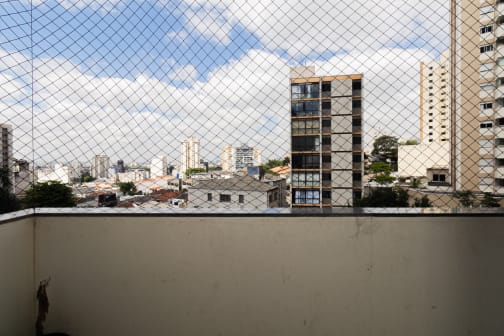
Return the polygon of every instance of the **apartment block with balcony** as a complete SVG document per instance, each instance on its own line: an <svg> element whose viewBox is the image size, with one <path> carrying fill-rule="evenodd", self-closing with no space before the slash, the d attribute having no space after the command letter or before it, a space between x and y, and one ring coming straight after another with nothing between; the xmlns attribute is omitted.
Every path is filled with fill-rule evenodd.
<svg viewBox="0 0 504 336"><path fill-rule="evenodd" d="M494 1L490 0L477 2L466 0L453 1L452 12L452 33L453 41L451 51L454 89L452 116L453 120L451 139L454 143L451 148L451 166L456 190L471 190L475 192L488 192L496 194L504 194L504 173L502 166L504 155L504 0Z"/></svg>
<svg viewBox="0 0 504 336"><path fill-rule="evenodd" d="M355 200L362 196L363 155L362 148L362 74L316 77L314 67L300 67L291 69L290 87L291 91L291 163L292 207L331 207L352 206Z"/></svg>
<svg viewBox="0 0 504 336"><path fill-rule="evenodd" d="M13 133L12 126L7 124L0 124L0 168L8 173L9 181L10 185L9 188L11 191L14 176L13 173ZM0 187L5 187L1 185L2 181L0 181Z"/></svg>

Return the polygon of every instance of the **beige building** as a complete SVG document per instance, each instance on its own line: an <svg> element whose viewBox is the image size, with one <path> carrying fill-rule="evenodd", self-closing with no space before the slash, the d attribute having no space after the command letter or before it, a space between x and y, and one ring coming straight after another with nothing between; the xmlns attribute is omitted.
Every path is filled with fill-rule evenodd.
<svg viewBox="0 0 504 336"><path fill-rule="evenodd" d="M483 1L461 0L452 0L451 55L453 61L451 65L453 86L452 91L452 130L451 160L452 180L455 190L471 190L477 192L491 192L504 195L504 24L504 2L492 0Z"/></svg>
<svg viewBox="0 0 504 336"><path fill-rule="evenodd" d="M441 54L439 61L435 61L428 63L420 63L420 140L422 143L445 142L449 142L450 126L450 120L449 116L450 106L450 72L449 51L446 51Z"/></svg>
<svg viewBox="0 0 504 336"><path fill-rule="evenodd" d="M355 199L361 198L362 194L363 155L362 148L362 74L316 77L314 67L299 67L291 69L290 87L291 91L291 184L292 203L293 207L353 206Z"/></svg>
<svg viewBox="0 0 504 336"><path fill-rule="evenodd" d="M221 159L222 159L222 171L227 172L233 172L236 170L235 161L236 161L235 154L235 150L233 146L232 145L228 145L224 147Z"/></svg>
<svg viewBox="0 0 504 336"><path fill-rule="evenodd" d="M186 138L181 144L181 173L185 175L186 170L192 168L200 168L200 141L192 137Z"/></svg>

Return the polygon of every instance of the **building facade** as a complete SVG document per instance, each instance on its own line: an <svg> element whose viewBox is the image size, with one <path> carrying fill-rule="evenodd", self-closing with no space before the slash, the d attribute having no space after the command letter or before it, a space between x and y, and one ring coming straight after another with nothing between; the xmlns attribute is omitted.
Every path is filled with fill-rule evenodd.
<svg viewBox="0 0 504 336"><path fill-rule="evenodd" d="M184 140L181 144L181 168L180 170L183 175L186 171L191 168L201 168L200 161L200 141L192 137L188 137L190 138Z"/></svg>
<svg viewBox="0 0 504 336"><path fill-rule="evenodd" d="M9 182L9 186L7 186L10 192L12 190L13 180L14 175L13 174L13 133L12 126L7 124L0 124L0 142L1 146L0 151L0 168L4 170L8 175ZM6 187L2 185L3 181L0 181L0 187Z"/></svg>
<svg viewBox="0 0 504 336"><path fill-rule="evenodd" d="M291 69L290 87L291 91L291 171L292 207L308 206L315 207L325 207L352 206L355 200L362 197L363 153L362 148L362 128L363 122L362 99L362 74L316 77L314 67L300 67Z"/></svg>
<svg viewBox="0 0 504 336"><path fill-rule="evenodd" d="M150 176L153 177L162 176L166 176L168 168L167 159L165 156L160 156L155 158L154 157L151 161L150 170Z"/></svg>
<svg viewBox="0 0 504 336"><path fill-rule="evenodd" d="M220 179L202 180L189 189L188 202L188 206L194 208L211 208L234 209L261 209L281 207L283 203L282 198L281 184L270 183L260 181L250 176L243 176L227 179Z"/></svg>
<svg viewBox="0 0 504 336"><path fill-rule="evenodd" d="M93 178L108 178L110 166L110 160L108 156L104 155L95 155L91 162L91 166L90 173Z"/></svg>
<svg viewBox="0 0 504 336"><path fill-rule="evenodd" d="M222 161L222 171L227 172L235 172L236 170L236 153L235 148L231 145L226 145L223 150L221 159Z"/></svg>
<svg viewBox="0 0 504 336"><path fill-rule="evenodd" d="M504 195L504 0L483 0L478 2L467 0L451 0L451 55L452 85L451 134L451 165L452 177L455 190L470 190L474 192L487 192Z"/></svg>
<svg viewBox="0 0 504 336"><path fill-rule="evenodd" d="M449 51L446 51L441 54L439 61L435 61L428 63L420 62L420 140L422 143L443 142L448 142L450 137L450 68Z"/></svg>

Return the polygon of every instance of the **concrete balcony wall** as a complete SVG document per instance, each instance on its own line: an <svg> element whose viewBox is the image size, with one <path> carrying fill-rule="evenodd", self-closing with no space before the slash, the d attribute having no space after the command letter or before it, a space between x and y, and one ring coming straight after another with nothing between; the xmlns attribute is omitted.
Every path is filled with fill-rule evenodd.
<svg viewBox="0 0 504 336"><path fill-rule="evenodd" d="M504 326L501 322L504 275L502 266L504 233L502 213L484 217L443 215L390 216L378 215L309 217L230 214L224 216L168 215L109 216L100 214L55 216L47 213L34 218L0 225L1 269L2 274L0 310L2 314L1 335L32 335L35 284L41 279L52 278L48 291L50 307L45 332L63 331L78 336L139 335L412 335L498 335L504 333ZM35 279L33 279L33 256L35 256ZM5 274L16 281L5 282Z"/></svg>
<svg viewBox="0 0 504 336"><path fill-rule="evenodd" d="M0 224L0 231L0 335L33 336L34 332L35 317L34 313L35 309L34 274L34 218L33 217Z"/></svg>
<svg viewBox="0 0 504 336"><path fill-rule="evenodd" d="M231 217L38 217L36 229L37 281L51 276L50 298L53 303L48 320L48 330L64 330L75 335L239 335L244 333L255 335L429 335L502 334L504 326L501 322L504 275L502 266L504 231L501 218L434 217L248 217L242 216Z"/></svg>

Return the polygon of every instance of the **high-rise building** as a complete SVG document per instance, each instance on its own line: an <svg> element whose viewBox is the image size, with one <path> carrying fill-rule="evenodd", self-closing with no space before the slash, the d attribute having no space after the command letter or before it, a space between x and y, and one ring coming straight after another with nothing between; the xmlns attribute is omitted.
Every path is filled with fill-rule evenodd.
<svg viewBox="0 0 504 336"><path fill-rule="evenodd" d="M475 192L487 192L504 194L504 24L504 4L502 0L495 1L489 0L476 2L471 0L451 0L451 72L452 76L451 143L451 150L450 154L453 186L455 190L469 190Z"/></svg>
<svg viewBox="0 0 504 336"><path fill-rule="evenodd" d="M222 171L227 172L235 172L236 170L236 153L235 149L232 145L228 145L224 147L221 159L222 159Z"/></svg>
<svg viewBox="0 0 504 336"><path fill-rule="evenodd" d="M110 167L110 160L108 156L104 155L95 155L91 162L91 166L90 173L93 178L108 178L108 175Z"/></svg>
<svg viewBox="0 0 504 336"><path fill-rule="evenodd" d="M168 167L167 160L165 156L158 156L160 157L153 158L151 162L150 169L150 175L151 177L164 176L167 174Z"/></svg>
<svg viewBox="0 0 504 336"><path fill-rule="evenodd" d="M240 147L235 147L235 157L236 159L235 164L236 170L241 170L246 167L257 166L261 164L261 154L259 149L255 147L250 147L243 143Z"/></svg>
<svg viewBox="0 0 504 336"><path fill-rule="evenodd" d="M441 54L440 60L427 63L420 62L420 141L426 144L434 142L445 142L449 141L450 135L450 70L449 51L446 51Z"/></svg>
<svg viewBox="0 0 504 336"><path fill-rule="evenodd" d="M125 168L124 161L122 160L118 160L116 166L116 173L124 173L126 171Z"/></svg>
<svg viewBox="0 0 504 336"><path fill-rule="evenodd" d="M181 142L181 173L185 173L187 169L194 168L200 168L200 141L190 136L189 138Z"/></svg>
<svg viewBox="0 0 504 336"><path fill-rule="evenodd" d="M313 206L318 207L329 206L352 206L355 200L362 197L363 154L362 147L362 126L363 122L362 101L362 74L315 77L315 67L300 67L291 69L290 87L291 91L291 125L292 129L291 150L291 181L292 206Z"/></svg>
<svg viewBox="0 0 504 336"><path fill-rule="evenodd" d="M12 126L7 124L0 124L0 146L1 144L0 153L0 168L7 172L9 181L9 190L12 190L13 182L13 135ZM0 187L7 187L2 185L3 183L0 179Z"/></svg>

